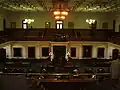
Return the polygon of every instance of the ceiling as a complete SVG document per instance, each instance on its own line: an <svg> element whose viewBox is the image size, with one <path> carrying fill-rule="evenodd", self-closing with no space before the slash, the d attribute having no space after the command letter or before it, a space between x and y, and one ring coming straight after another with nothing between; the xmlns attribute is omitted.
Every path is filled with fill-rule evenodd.
<svg viewBox="0 0 120 90"><path fill-rule="evenodd" d="M17 11L50 11L54 9L60 8L64 9L68 9L72 12L119 12L120 10L120 0L0 0L0 7L8 10Z"/></svg>

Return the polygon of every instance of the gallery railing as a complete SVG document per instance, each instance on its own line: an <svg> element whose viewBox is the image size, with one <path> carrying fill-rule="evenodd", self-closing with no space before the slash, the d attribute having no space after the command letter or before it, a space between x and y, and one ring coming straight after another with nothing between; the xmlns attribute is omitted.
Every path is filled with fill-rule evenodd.
<svg viewBox="0 0 120 90"><path fill-rule="evenodd" d="M29 29L16 28L14 29L6 28L6 30L5 31L1 31L0 34L1 43L9 41L34 41L32 40L37 41L54 41L56 34L61 34L61 38L64 35L66 39L66 40L63 41L106 41L110 42L117 43L119 38L117 37L120 37L120 33L119 32L115 32L111 29L98 29L94 30L90 29L64 29L60 31L61 30L56 30L55 28L47 29L43 28L39 29L33 29L35 28ZM117 42L112 42L115 41ZM74 34L73 32L74 30Z"/></svg>
<svg viewBox="0 0 120 90"><path fill-rule="evenodd" d="M83 73L77 74L63 73L0 73L0 75L15 75L13 76L25 75L23 76L27 79L34 80L38 80L42 82L89 82L98 81L100 79L103 80L110 79L110 73ZM101 78L102 76L102 79Z"/></svg>

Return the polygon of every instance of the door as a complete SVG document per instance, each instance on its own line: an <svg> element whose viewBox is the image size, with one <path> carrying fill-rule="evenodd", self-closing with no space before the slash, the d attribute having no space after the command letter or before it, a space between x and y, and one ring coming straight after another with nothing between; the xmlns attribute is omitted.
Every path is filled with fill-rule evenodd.
<svg viewBox="0 0 120 90"><path fill-rule="evenodd" d="M28 58L35 58L35 47L28 47Z"/></svg>
<svg viewBox="0 0 120 90"><path fill-rule="evenodd" d="M66 60L65 61L66 50L66 46L53 46L53 50L54 58L54 64L59 66L63 66L64 65Z"/></svg>
<svg viewBox="0 0 120 90"><path fill-rule="evenodd" d="M112 59L115 60L118 58L119 54L119 50L117 49L113 49L112 54Z"/></svg>
<svg viewBox="0 0 120 90"><path fill-rule="evenodd" d="M92 56L92 46L83 46L83 58L91 58Z"/></svg>

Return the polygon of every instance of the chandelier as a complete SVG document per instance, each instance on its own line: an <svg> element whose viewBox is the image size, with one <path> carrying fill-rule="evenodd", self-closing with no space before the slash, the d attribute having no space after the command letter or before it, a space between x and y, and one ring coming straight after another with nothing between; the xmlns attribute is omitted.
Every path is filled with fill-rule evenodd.
<svg viewBox="0 0 120 90"><path fill-rule="evenodd" d="M86 19L86 22L91 25L92 24L94 24L96 20L94 19Z"/></svg>
<svg viewBox="0 0 120 90"><path fill-rule="evenodd" d="M55 20L64 20L68 14L68 11L66 10L55 10L53 13Z"/></svg>

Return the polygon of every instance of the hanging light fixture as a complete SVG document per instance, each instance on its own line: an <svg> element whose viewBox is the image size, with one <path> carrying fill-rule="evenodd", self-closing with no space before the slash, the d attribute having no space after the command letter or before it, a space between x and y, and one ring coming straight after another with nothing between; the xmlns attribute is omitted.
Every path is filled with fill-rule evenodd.
<svg viewBox="0 0 120 90"><path fill-rule="evenodd" d="M68 12L67 11L63 11L62 13L61 11L61 14L67 16L68 14Z"/></svg>
<svg viewBox="0 0 120 90"><path fill-rule="evenodd" d="M60 16L55 16L55 19L58 20L60 19Z"/></svg>
<svg viewBox="0 0 120 90"><path fill-rule="evenodd" d="M61 16L60 19L64 20L65 18L65 16Z"/></svg>
<svg viewBox="0 0 120 90"><path fill-rule="evenodd" d="M54 13L53 11L54 15L60 15L60 11L54 11Z"/></svg>
<svg viewBox="0 0 120 90"><path fill-rule="evenodd" d="M68 11L66 10L67 11L63 10L55 10L53 13L56 20L64 20L67 15L68 15Z"/></svg>
<svg viewBox="0 0 120 90"><path fill-rule="evenodd" d="M89 24L94 24L96 20L94 19L86 19L86 22Z"/></svg>

